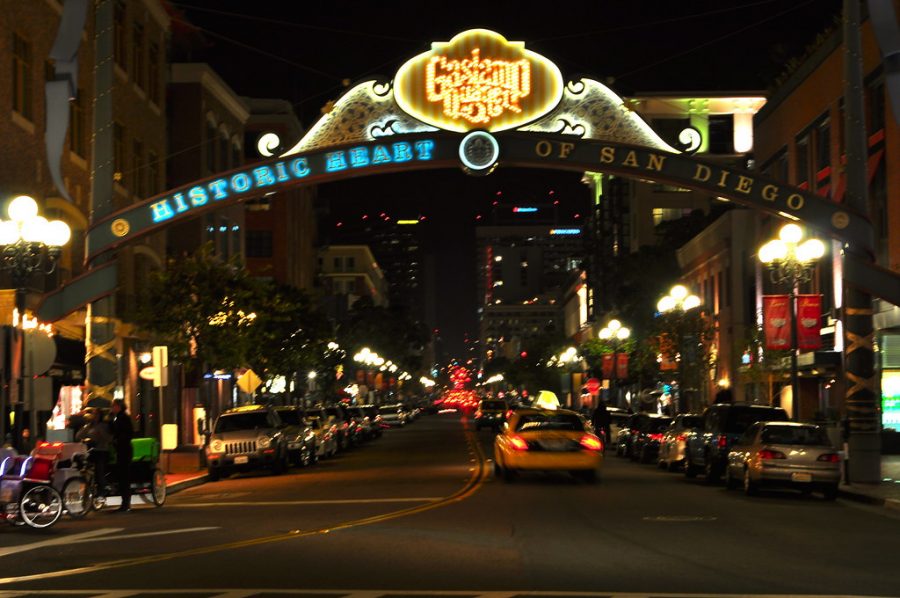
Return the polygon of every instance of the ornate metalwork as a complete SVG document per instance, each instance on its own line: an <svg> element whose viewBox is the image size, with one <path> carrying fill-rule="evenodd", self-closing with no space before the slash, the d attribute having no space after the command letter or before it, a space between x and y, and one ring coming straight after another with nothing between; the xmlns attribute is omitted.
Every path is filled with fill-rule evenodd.
<svg viewBox="0 0 900 598"><path fill-rule="evenodd" d="M43 243L29 242L20 240L14 243L4 246L0 258L0 269L9 271L14 286L19 289L24 287L32 275L38 272L49 274L55 270L60 253L60 247L49 247Z"/></svg>
<svg viewBox="0 0 900 598"><path fill-rule="evenodd" d="M352 88L334 103L330 111L322 116L294 147L288 150L283 156L287 156L324 147L371 141L381 137L401 134L436 131L437 129L421 122L404 113L395 102L391 83L375 80L370 80L361 83Z"/></svg>
<svg viewBox="0 0 900 598"><path fill-rule="evenodd" d="M586 139L623 143L653 148L674 153L679 152L660 138L640 116L628 108L624 101L605 85L592 79L582 78L567 84L561 101L557 107L545 116L531 124L519 128L518 130L570 135Z"/></svg>

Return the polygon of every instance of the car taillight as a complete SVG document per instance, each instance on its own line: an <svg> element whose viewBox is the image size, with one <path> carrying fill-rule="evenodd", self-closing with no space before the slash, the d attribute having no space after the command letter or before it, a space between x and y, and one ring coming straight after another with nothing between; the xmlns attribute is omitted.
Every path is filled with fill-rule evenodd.
<svg viewBox="0 0 900 598"><path fill-rule="evenodd" d="M653 434L649 434L649 438L652 440L660 441L662 439L663 435L664 434L658 433L651 433Z"/></svg>
<svg viewBox="0 0 900 598"><path fill-rule="evenodd" d="M586 434L580 438L579 443L584 449L595 451L599 451L603 450L603 445L601 440L597 437L589 434Z"/></svg>
<svg viewBox="0 0 900 598"><path fill-rule="evenodd" d="M509 442L513 449L518 450L528 450L528 442L519 436L513 435L508 437Z"/></svg>
<svg viewBox="0 0 900 598"><path fill-rule="evenodd" d="M513 414L513 410L507 410L505 414L506 419L509 419Z"/></svg>
<svg viewBox="0 0 900 598"><path fill-rule="evenodd" d="M681 434L677 436L677 440L681 442L685 442L686 440L686 435L682 434Z"/></svg>
<svg viewBox="0 0 900 598"><path fill-rule="evenodd" d="M479 418L482 417L482 413L479 409L475 414L475 418Z"/></svg>
<svg viewBox="0 0 900 598"><path fill-rule="evenodd" d="M824 462L836 463L840 463L840 456L835 453L831 453L827 454L820 455L817 459L817 461Z"/></svg>
<svg viewBox="0 0 900 598"><path fill-rule="evenodd" d="M719 449L723 449L727 448L727 436L721 434L718 438L717 445Z"/></svg>
<svg viewBox="0 0 900 598"><path fill-rule="evenodd" d="M757 454L761 460L786 459L785 454L781 452L767 449L759 450Z"/></svg>

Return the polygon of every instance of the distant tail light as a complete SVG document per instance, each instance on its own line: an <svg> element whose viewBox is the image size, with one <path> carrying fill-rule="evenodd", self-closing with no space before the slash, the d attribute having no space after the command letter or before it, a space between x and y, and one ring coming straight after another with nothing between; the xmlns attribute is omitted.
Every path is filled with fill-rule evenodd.
<svg viewBox="0 0 900 598"><path fill-rule="evenodd" d="M473 416L477 419L482 417L482 411L479 410L475 412L475 416Z"/></svg>
<svg viewBox="0 0 900 598"><path fill-rule="evenodd" d="M650 435L649 433L649 439L657 441L661 441L663 434L659 433L651 433Z"/></svg>
<svg viewBox="0 0 900 598"><path fill-rule="evenodd" d="M841 460L839 455L835 453L830 453L826 454L823 454L818 457L817 461L823 462L836 463L840 463Z"/></svg>
<svg viewBox="0 0 900 598"><path fill-rule="evenodd" d="M677 436L677 441L682 442L686 442L686 435L682 434L681 434Z"/></svg>
<svg viewBox="0 0 900 598"><path fill-rule="evenodd" d="M728 440L726 435L718 435L717 445L719 449L723 449L727 448Z"/></svg>
<svg viewBox="0 0 900 598"><path fill-rule="evenodd" d="M586 434L580 438L579 443L582 447L588 450L597 451L603 451L603 443L597 436Z"/></svg>
<svg viewBox="0 0 900 598"><path fill-rule="evenodd" d="M505 414L505 418L508 419L513 416L513 410L509 409L511 410L507 410Z"/></svg>
<svg viewBox="0 0 900 598"><path fill-rule="evenodd" d="M516 435L513 435L508 438L509 442L513 449L523 451L528 450L528 444L526 440L521 437Z"/></svg>
<svg viewBox="0 0 900 598"><path fill-rule="evenodd" d="M767 449L759 450L757 454L761 460L786 459L786 455L780 451L776 451Z"/></svg>

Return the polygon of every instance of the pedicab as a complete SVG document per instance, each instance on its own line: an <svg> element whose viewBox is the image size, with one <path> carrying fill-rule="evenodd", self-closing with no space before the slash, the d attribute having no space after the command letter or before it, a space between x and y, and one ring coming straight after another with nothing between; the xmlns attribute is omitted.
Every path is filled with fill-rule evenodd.
<svg viewBox="0 0 900 598"><path fill-rule="evenodd" d="M77 473L64 481L61 491L66 511L74 518L84 517L92 510L101 510L106 504L108 496L121 496L115 473L115 452L111 453L110 464L103 481L96 480L94 463L91 457L91 448L86 453L73 455L73 468ZM160 452L158 440L151 438L136 438L131 440L133 453L130 469L131 492L133 497L138 497L146 503L160 507L166 502L166 482L164 473L158 466Z"/></svg>
<svg viewBox="0 0 900 598"><path fill-rule="evenodd" d="M9 523L16 525L25 525L38 529L44 529L53 526L59 519L63 512L63 500L59 491L52 485L56 462L54 458L42 455L7 455L0 463L0 516Z"/></svg>

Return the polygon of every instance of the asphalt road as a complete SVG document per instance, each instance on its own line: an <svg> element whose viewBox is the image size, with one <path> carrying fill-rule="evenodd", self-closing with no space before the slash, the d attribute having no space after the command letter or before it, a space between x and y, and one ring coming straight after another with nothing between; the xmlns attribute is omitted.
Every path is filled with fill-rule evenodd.
<svg viewBox="0 0 900 598"><path fill-rule="evenodd" d="M406 428L387 431L383 438L310 468L280 476L248 475L211 483L173 495L162 509L143 507L128 514L98 513L82 521L65 520L45 533L0 526L0 595L59 596L62 590L121 597L173 591L184 598L210 598L226 592L232 598L291 590L294 595L377 597L387 595L438 596L454 590L461 596L513 597L531 591L557 595L664 594L900 595L900 567L896 566L900 518L887 510L790 494L770 494L752 498L608 455L600 483L591 486L560 475L535 475L506 484L490 475L491 434L468 432L456 415L428 416Z"/></svg>

